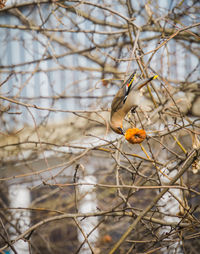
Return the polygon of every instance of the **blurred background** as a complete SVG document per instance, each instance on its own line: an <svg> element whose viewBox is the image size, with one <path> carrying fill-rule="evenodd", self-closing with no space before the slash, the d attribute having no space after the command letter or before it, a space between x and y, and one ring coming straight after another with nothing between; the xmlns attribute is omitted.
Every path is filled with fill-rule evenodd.
<svg viewBox="0 0 200 254"><path fill-rule="evenodd" d="M139 221L137 226L114 253L199 253L199 174L200 162L198 156L191 157L192 152L200 149L200 111L199 52L200 2L195 0L143 1L126 0L122 1L60 1L52 0L24 1L8 0L0 2L0 124L0 187L1 191L0 204L0 253L64 253L113 253L116 244L129 226L162 190L161 185L168 185L186 163L185 173L178 177L176 189L171 189L156 202ZM135 69L143 79L157 73L159 77L145 88L141 103L135 113L130 113L124 121L125 127L145 128L148 138L140 145L129 144L124 138L110 131L108 123L112 99L122 84L129 76Z"/></svg>

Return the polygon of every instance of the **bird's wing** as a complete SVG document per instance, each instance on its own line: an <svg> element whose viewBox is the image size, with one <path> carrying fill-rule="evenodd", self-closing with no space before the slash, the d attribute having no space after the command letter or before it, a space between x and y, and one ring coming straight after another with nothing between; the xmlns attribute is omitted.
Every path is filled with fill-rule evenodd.
<svg viewBox="0 0 200 254"><path fill-rule="evenodd" d="M117 93L114 98L112 102L111 109L112 107L112 114L117 111L122 107L125 102L128 95L132 86L132 84L136 76L136 71L134 71L128 79L124 82L122 86ZM112 118L112 115L111 116Z"/></svg>
<svg viewBox="0 0 200 254"><path fill-rule="evenodd" d="M136 71L134 71L131 75L125 82L123 85L124 86L126 90L124 96L123 102L124 104L130 91L133 84L133 82L136 76Z"/></svg>
<svg viewBox="0 0 200 254"><path fill-rule="evenodd" d="M123 105L123 101L126 94L126 86L123 86L117 93L114 98L111 105L112 113L112 114L120 109Z"/></svg>

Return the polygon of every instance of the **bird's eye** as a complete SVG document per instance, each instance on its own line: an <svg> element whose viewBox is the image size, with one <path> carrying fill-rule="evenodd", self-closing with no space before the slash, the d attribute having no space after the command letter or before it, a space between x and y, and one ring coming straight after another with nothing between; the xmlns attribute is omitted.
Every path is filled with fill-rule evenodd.
<svg viewBox="0 0 200 254"><path fill-rule="evenodd" d="M124 135L124 132L122 128L120 127L118 127L118 129L120 132L120 134Z"/></svg>

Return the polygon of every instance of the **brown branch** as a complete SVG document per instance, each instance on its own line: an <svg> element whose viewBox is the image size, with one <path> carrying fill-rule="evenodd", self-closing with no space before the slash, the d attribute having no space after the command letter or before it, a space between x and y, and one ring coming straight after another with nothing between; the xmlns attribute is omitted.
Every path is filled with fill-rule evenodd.
<svg viewBox="0 0 200 254"><path fill-rule="evenodd" d="M128 230L124 233L120 239L114 246L109 253L110 254L112 254L116 252L117 250L129 235L135 228L140 221L156 204L169 189L170 188L166 188L161 191L147 207L143 210L129 227ZM188 158L184 161L180 167L179 166L178 172L174 178L170 181L169 185L171 185L175 184L178 179L183 175L192 164L199 155L200 149L198 150L192 150L188 156Z"/></svg>
<svg viewBox="0 0 200 254"><path fill-rule="evenodd" d="M57 112L70 113L90 113L97 112L108 111L106 110L68 110L56 109L44 107L41 107L34 104L29 104L18 101L7 97L1 96L0 95L0 99L5 100L18 105L25 107L32 108L40 110L45 110L53 112Z"/></svg>

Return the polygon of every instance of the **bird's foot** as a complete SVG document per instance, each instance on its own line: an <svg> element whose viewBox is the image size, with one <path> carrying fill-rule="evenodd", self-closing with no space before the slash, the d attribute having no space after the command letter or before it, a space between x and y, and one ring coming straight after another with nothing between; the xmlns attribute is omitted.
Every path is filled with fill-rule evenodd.
<svg viewBox="0 0 200 254"><path fill-rule="evenodd" d="M136 105L135 108L134 106L131 110L131 113L134 114L137 107Z"/></svg>

